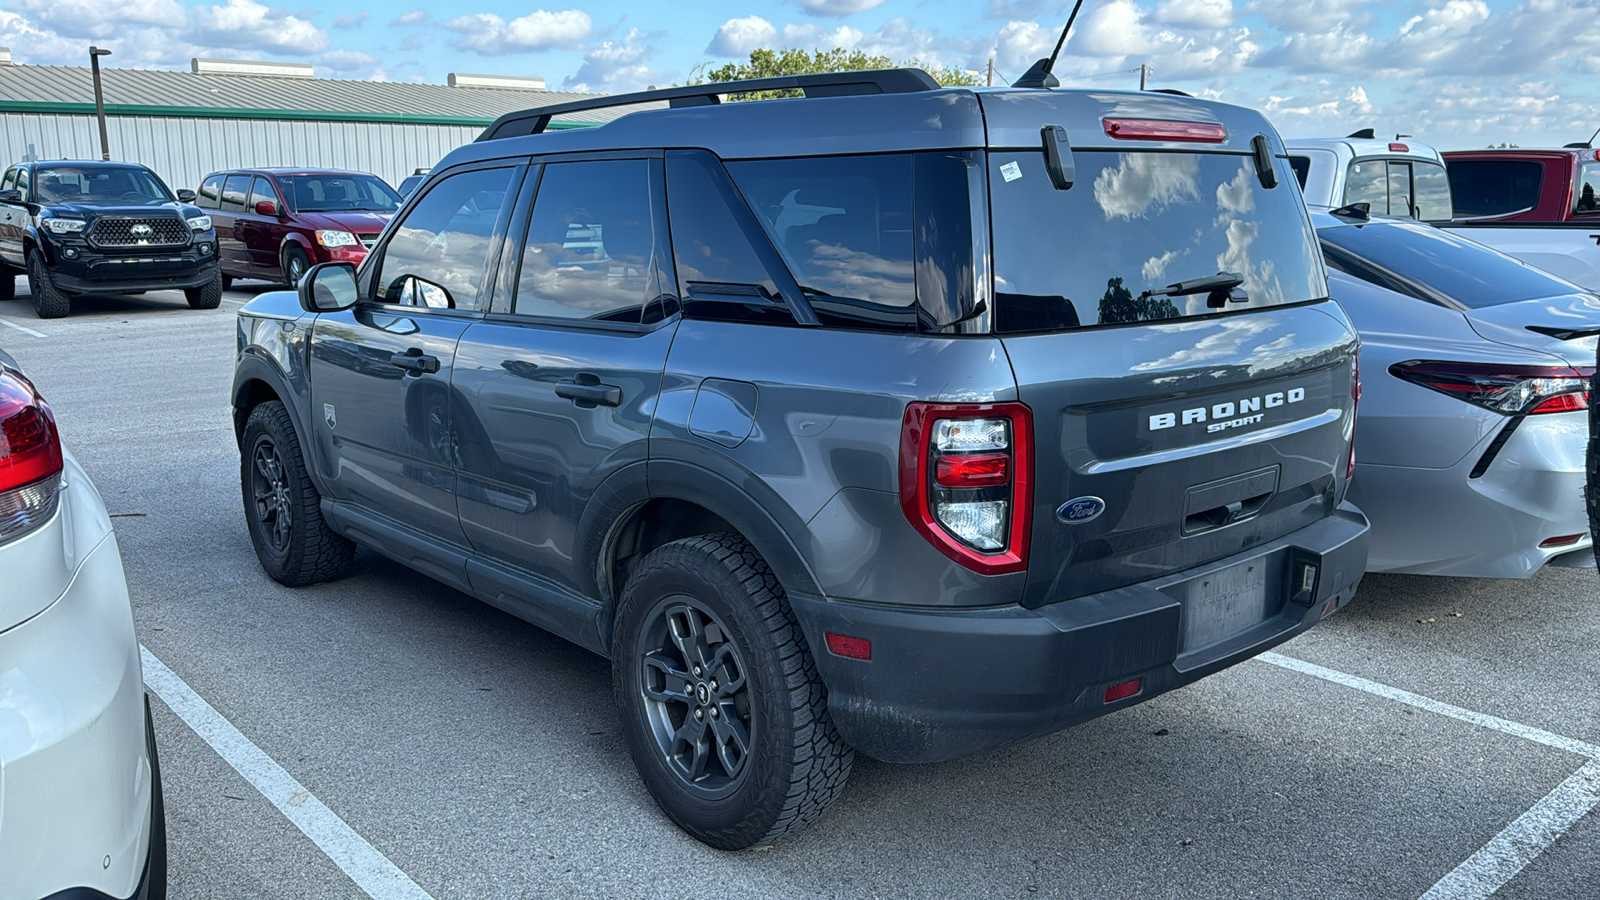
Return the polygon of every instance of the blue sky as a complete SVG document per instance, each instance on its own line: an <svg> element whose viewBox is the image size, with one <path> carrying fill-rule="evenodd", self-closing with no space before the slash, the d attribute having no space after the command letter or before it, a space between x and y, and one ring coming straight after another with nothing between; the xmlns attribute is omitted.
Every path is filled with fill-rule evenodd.
<svg viewBox="0 0 1600 900"><path fill-rule="evenodd" d="M193 55L312 62L319 77L443 82L449 72L543 76L552 89L614 92L684 81L698 66L741 59L754 47L856 48L893 57L984 70L992 57L1001 76L1012 80L1052 46L1071 4L1061 0L702 0L698 2L432 2L424 0L387 4L348 0L319 9L264 5L256 0L8 0L0 5L0 40L20 63L84 64L88 43L112 47L112 65L184 69ZM1600 125L1600 0L1306 0L1089 0L1057 69L1067 86L1136 88L1140 63L1153 65L1152 84L1264 109L1287 137L1333 136L1371 125L1380 136L1403 132L1447 150L1507 142L1533 147L1587 139Z"/></svg>

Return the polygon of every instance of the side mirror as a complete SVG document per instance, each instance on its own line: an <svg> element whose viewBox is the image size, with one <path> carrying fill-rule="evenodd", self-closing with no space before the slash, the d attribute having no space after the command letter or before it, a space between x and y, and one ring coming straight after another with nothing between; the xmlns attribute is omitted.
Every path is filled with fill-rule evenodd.
<svg viewBox="0 0 1600 900"><path fill-rule="evenodd" d="M300 305L305 311L315 313L339 311L354 306L359 298L355 265L348 262L333 262L314 265L301 279L297 287Z"/></svg>
<svg viewBox="0 0 1600 900"><path fill-rule="evenodd" d="M264 216L277 216L277 211L276 204L271 201L260 201L255 204L254 210L256 214Z"/></svg>
<svg viewBox="0 0 1600 900"><path fill-rule="evenodd" d="M20 189L8 189L0 192L0 203L6 203L19 204L24 202Z"/></svg>
<svg viewBox="0 0 1600 900"><path fill-rule="evenodd" d="M195 191L187 189L179 189L176 193L177 198L180 202L187 203L191 203L195 201L197 196Z"/></svg>

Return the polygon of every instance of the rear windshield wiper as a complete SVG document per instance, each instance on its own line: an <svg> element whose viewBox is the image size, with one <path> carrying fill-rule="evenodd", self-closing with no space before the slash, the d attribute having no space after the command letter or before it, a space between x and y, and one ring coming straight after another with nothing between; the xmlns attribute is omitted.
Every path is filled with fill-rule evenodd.
<svg viewBox="0 0 1600 900"><path fill-rule="evenodd" d="M1220 272L1214 275L1177 282L1160 289L1144 291L1140 296L1140 300L1155 296L1183 296L1203 293L1207 294L1207 307L1220 308L1228 302L1245 302L1249 299L1246 293L1238 288L1244 283L1244 277L1237 273Z"/></svg>

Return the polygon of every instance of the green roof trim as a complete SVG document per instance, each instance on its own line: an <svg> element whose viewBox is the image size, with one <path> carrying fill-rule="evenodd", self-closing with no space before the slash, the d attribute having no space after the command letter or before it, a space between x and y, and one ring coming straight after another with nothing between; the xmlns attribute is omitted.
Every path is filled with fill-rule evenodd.
<svg viewBox="0 0 1600 900"><path fill-rule="evenodd" d="M484 127L492 123L495 119L482 117L373 112L256 108L236 108L119 104L105 104L106 116L132 117L205 118L324 122L343 122ZM96 116L96 106L90 103L9 100L0 98L0 113L19 113ZM591 127L600 123L564 121L552 121L547 128L564 129Z"/></svg>

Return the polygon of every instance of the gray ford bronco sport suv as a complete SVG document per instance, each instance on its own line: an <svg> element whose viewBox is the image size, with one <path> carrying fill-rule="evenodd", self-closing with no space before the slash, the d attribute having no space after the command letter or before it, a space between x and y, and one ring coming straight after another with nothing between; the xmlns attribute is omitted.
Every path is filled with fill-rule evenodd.
<svg viewBox="0 0 1600 900"><path fill-rule="evenodd" d="M915 69L680 88L546 107L504 117L433 170L362 263L316 266L293 293L263 294L239 311L234 407L247 525L266 572L289 586L340 577L359 543L610 658L626 733L642 777L665 813L700 840L727 849L769 841L812 821L842 791L855 751L892 762L938 761L1006 746L1157 696L1286 641L1351 600L1365 566L1367 521L1345 501L1358 387L1355 331L1328 293L1322 261L1279 137L1258 112L1160 93L944 89ZM597 128L545 131L552 116L581 109L654 103ZM806 96L723 104L715 92L782 89Z"/></svg>

